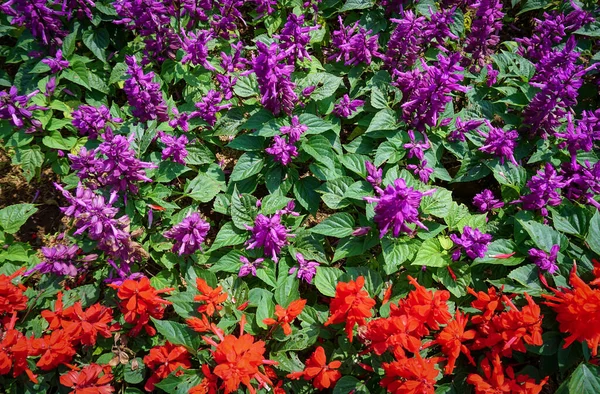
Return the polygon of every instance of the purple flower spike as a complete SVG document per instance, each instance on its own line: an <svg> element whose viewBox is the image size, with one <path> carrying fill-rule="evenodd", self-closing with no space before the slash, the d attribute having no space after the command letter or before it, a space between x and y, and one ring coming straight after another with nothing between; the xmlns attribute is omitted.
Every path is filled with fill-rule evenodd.
<svg viewBox="0 0 600 394"><path fill-rule="evenodd" d="M424 47L425 41L425 37L423 30L425 27L426 20L424 16L416 17L413 11L408 10L402 12L402 19L391 19L389 20L397 25L390 38L384 60L384 64L389 70L393 70L397 69L404 70L408 69L414 65Z"/></svg>
<svg viewBox="0 0 600 394"><path fill-rule="evenodd" d="M160 131L160 138L162 143L167 146L162 150L162 161L171 158L174 162L186 165L185 158L187 157L188 153L186 149L186 145L189 141L185 135L182 135L176 138L175 136L170 135Z"/></svg>
<svg viewBox="0 0 600 394"><path fill-rule="evenodd" d="M275 36L275 38L279 39L281 50L285 52L289 56L288 60L288 64L294 64L296 60L310 59L310 55L306 48L310 41L310 31L318 29L318 26L304 27L304 15L297 15L292 13L288 15L287 21L282 29L280 34Z"/></svg>
<svg viewBox="0 0 600 394"><path fill-rule="evenodd" d="M430 167L427 167L427 160L424 160L418 164L410 164L406 166L407 169L412 171L415 175L419 176L420 181L426 184L429 180L434 171L434 169Z"/></svg>
<svg viewBox="0 0 600 394"><path fill-rule="evenodd" d="M265 256L270 257L273 261L278 262L278 255L283 247L287 245L289 242L288 238L293 236L285 226L281 222L281 218L280 214L275 214L270 218L260 213L256 218L253 227L245 225L247 229L252 232L252 236L246 243L248 249L263 248Z"/></svg>
<svg viewBox="0 0 600 394"><path fill-rule="evenodd" d="M449 133L448 137L448 141L453 142L458 141L465 142L466 140L465 134L468 132L476 129L484 123L483 121L475 120L470 120L465 122L459 117L457 117L455 122L454 129Z"/></svg>
<svg viewBox="0 0 600 394"><path fill-rule="evenodd" d="M454 234L449 235L451 239L459 248L452 254L452 258L455 262L460 258L463 250L470 259L483 258L492 239L491 235L480 232L478 229L474 229L468 226L465 226L460 237Z"/></svg>
<svg viewBox="0 0 600 394"><path fill-rule="evenodd" d="M103 131L107 123L120 123L124 120L112 116L109 109L103 105L97 108L89 105L81 105L77 110L73 111L73 118L72 123L81 135L86 135L91 139L96 139L98 135Z"/></svg>
<svg viewBox="0 0 600 394"><path fill-rule="evenodd" d="M360 228L356 228L352 233L352 236L363 236L369 233L371 229L371 227L358 227Z"/></svg>
<svg viewBox="0 0 600 394"><path fill-rule="evenodd" d="M364 101L356 99L351 100L347 93L340 100L334 107L333 113L340 117L347 118L354 114L358 109L364 105Z"/></svg>
<svg viewBox="0 0 600 394"><path fill-rule="evenodd" d="M557 190L561 189L567 186L569 182L564 182L563 177L557 173L552 164L546 163L544 169L538 171L536 175L531 178L526 184L531 193L520 197L520 199L513 201L513 203L522 203L525 210L540 210L543 216L548 216L547 206L559 206L563 198Z"/></svg>
<svg viewBox="0 0 600 394"><path fill-rule="evenodd" d="M529 255L533 262L538 266L540 270L553 274L559 269L556 263L557 255L560 249L560 245L553 245L551 249L549 254L545 251L533 248L528 251Z"/></svg>
<svg viewBox="0 0 600 394"><path fill-rule="evenodd" d="M213 34L209 31L202 30L196 33L191 32L186 35L182 32L184 36L182 47L185 53L181 61L184 63L190 62L194 65L201 65L206 69L211 71L216 70L207 60L209 54L208 51L208 44L213 38Z"/></svg>
<svg viewBox="0 0 600 394"><path fill-rule="evenodd" d="M210 125L213 127L217 120L216 115L220 110L231 108L232 104L219 105L224 100L220 93L214 90L210 90L205 97L202 98L201 102L195 104L197 111L192 112L190 116L191 118L200 117Z"/></svg>
<svg viewBox="0 0 600 394"><path fill-rule="evenodd" d="M296 274L297 278L305 281L311 285L313 279L316 274L317 267L321 264L317 263L319 262L307 261L302 254L296 252L296 258L299 264L299 267L293 267L289 270L289 274Z"/></svg>
<svg viewBox="0 0 600 394"><path fill-rule="evenodd" d="M265 149L266 152L271 155L276 162L280 163L285 166L291 163L292 159L298 155L298 151L296 146L287 142L285 138L279 136L275 136L273 143L270 147Z"/></svg>
<svg viewBox="0 0 600 394"><path fill-rule="evenodd" d="M422 161L424 157L424 151L430 148L430 144L428 140L425 135L421 135L422 140L417 140L413 130L409 130L408 133L411 143L404 144L404 148L408 149L408 153L407 158L411 158L415 157Z"/></svg>
<svg viewBox="0 0 600 394"><path fill-rule="evenodd" d="M366 180L374 187L378 187L381 185L382 181L382 177L383 171L382 169L378 169L374 164L369 161L366 161L365 164L367 175Z"/></svg>
<svg viewBox="0 0 600 394"><path fill-rule="evenodd" d="M46 108L36 105L28 105L29 100L39 92L38 89L27 95L20 96L16 87L12 86L8 92L4 91L0 91L0 119L8 120L16 127L24 127L28 121L32 126L26 131L34 131L42 126L40 121L32 118L34 110L45 110Z"/></svg>
<svg viewBox="0 0 600 394"><path fill-rule="evenodd" d="M25 26L35 38L39 39L45 46L56 47L62 45L62 39L67 36L68 32L60 18L66 14L49 6L54 3L43 0L9 0L0 5L0 11L8 16L12 16L11 25L20 26Z"/></svg>
<svg viewBox="0 0 600 394"><path fill-rule="evenodd" d="M479 130L480 135L484 136L486 139L483 146L478 149L483 152L488 153L500 158L500 162L503 164L505 159L507 159L516 166L519 166L514 156L514 150L516 146L516 141L519 136L518 132L515 130L505 131L499 128L493 127L489 121L486 121L490 131L487 134Z"/></svg>
<svg viewBox="0 0 600 394"><path fill-rule="evenodd" d="M418 210L423 196L434 193L435 189L424 192L419 191L407 186L405 180L400 178L394 181L394 184L388 185L385 189L375 188L380 197L365 197L364 200L370 203L376 202L374 222L379 226L381 239L392 228L394 237L398 237L401 232L412 234L414 231L407 224L414 224L423 229L428 229L419 219Z"/></svg>
<svg viewBox="0 0 600 394"><path fill-rule="evenodd" d="M68 246L62 245L58 245L54 247L43 247L41 248L44 258L42 262L23 274L27 276L37 271L43 274L49 273L57 275L67 276L76 276L80 270L80 266L95 260L98 255L89 255L82 258L78 258L79 247L76 245Z"/></svg>
<svg viewBox="0 0 600 394"><path fill-rule="evenodd" d="M63 59L62 54L62 50L58 49L54 58L43 59L42 62L43 63L49 66L50 68L51 73L56 73L60 71L69 67L70 63L65 59Z"/></svg>
<svg viewBox="0 0 600 394"><path fill-rule="evenodd" d="M502 19L505 15L502 11L502 2L499 0L479 0L470 7L476 8L476 13L471 26L471 30L466 40L465 50L470 56L463 58L463 65L468 65L473 64L474 71L479 71L485 64L485 58L493 53L493 49L500 41L499 33L503 26Z"/></svg>
<svg viewBox="0 0 600 394"><path fill-rule="evenodd" d="M280 132L285 135L287 135L290 143L296 143L300 138L302 134L308 130L308 126L299 122L298 116L293 116L291 120L291 126L283 126L280 128Z"/></svg>
<svg viewBox="0 0 600 394"><path fill-rule="evenodd" d="M210 227L208 223L201 218L199 213L195 212L188 215L183 221L164 233L165 238L176 240L172 250L174 252L181 256L182 254L188 255L192 254L198 250L201 250L201 246L205 239Z"/></svg>
<svg viewBox="0 0 600 394"><path fill-rule="evenodd" d="M344 64L348 66L357 65L363 62L368 65L371 63L373 57L378 57L383 58L382 54L378 52L379 47L378 42L378 35L372 35L372 30L367 30L360 26L358 21L351 26L344 26L341 15L339 18L340 29L332 33L332 46L336 52L327 59L337 61L344 60Z"/></svg>
<svg viewBox="0 0 600 394"><path fill-rule="evenodd" d="M473 199L473 203L475 207L477 207L480 212L487 212L504 206L503 202L495 198L491 190L485 189L480 193L476 194Z"/></svg>
<svg viewBox="0 0 600 394"><path fill-rule="evenodd" d="M240 269L238 275L239 277L243 277L249 275L250 273L253 277L257 275L257 270L260 266L264 260L264 258L261 258L257 259L253 262L244 256L240 256L240 260L243 264Z"/></svg>
<svg viewBox="0 0 600 394"><path fill-rule="evenodd" d="M131 77L125 81L124 89L127 96L129 105L133 107L132 114L142 122L146 122L152 120L157 120L160 122L165 122L169 120L168 113L168 109L158 83L152 82L154 75L153 71L144 75L143 69L137 63L135 57L131 56L126 56L126 63L128 66L127 74Z"/></svg>

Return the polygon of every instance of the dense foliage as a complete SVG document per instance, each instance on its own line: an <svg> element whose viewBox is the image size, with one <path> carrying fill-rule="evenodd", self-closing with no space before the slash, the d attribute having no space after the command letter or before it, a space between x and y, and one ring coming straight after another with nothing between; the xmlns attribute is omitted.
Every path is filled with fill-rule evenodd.
<svg viewBox="0 0 600 394"><path fill-rule="evenodd" d="M597 147L600 140L600 10L596 1L504 0L218 0L4 0L0 5L0 348L0 391L11 393L210 393L223 392L446 393L600 393L600 262L600 164Z"/></svg>

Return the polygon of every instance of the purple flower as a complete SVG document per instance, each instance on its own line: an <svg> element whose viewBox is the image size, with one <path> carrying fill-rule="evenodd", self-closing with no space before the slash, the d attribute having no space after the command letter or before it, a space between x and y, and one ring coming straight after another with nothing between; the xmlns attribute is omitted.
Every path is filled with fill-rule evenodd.
<svg viewBox="0 0 600 394"><path fill-rule="evenodd" d="M117 285L121 285L125 280L138 280L146 276L140 272L132 273L129 265L123 265L118 266L112 259L107 259L107 261L112 268L108 278L103 282Z"/></svg>
<svg viewBox="0 0 600 394"><path fill-rule="evenodd" d="M197 111L192 112L190 116L192 118L199 117L206 121L209 125L214 126L217 120L216 115L220 110L231 108L232 104L219 105L224 100L220 93L214 90L209 90L206 96L202 98L201 102L195 104Z"/></svg>
<svg viewBox="0 0 600 394"><path fill-rule="evenodd" d="M84 16L91 21L93 18L92 9L96 7L95 3L91 0L63 0L62 5L62 10L63 14L67 16L67 20L71 19L75 12L77 18L81 20Z"/></svg>
<svg viewBox="0 0 600 394"><path fill-rule="evenodd" d="M81 147L77 154L68 154L68 157L71 161L71 169L77 172L77 176L82 180L87 180L98 181L104 169L104 164L102 160L96 157L97 151L96 149L87 150L85 147ZM94 188L98 185L87 185L90 187Z"/></svg>
<svg viewBox="0 0 600 394"><path fill-rule="evenodd" d="M504 206L503 202L495 198L491 190L485 189L480 193L476 194L473 199L473 205L481 212L487 212Z"/></svg>
<svg viewBox="0 0 600 394"><path fill-rule="evenodd" d="M215 35L218 35L228 41L232 36L231 32L235 32L237 28L235 21L239 20L243 22L243 17L239 8L244 5L244 0L222 0L216 3L218 9L219 10L212 15L211 25Z"/></svg>
<svg viewBox="0 0 600 394"><path fill-rule="evenodd" d="M307 87L302 90L302 94L305 98L309 98L312 93L313 93L316 88L316 85L312 85Z"/></svg>
<svg viewBox="0 0 600 394"><path fill-rule="evenodd" d="M563 192L566 197L573 201L582 200L600 210L600 203L593 198L600 194L600 161L592 165L587 160L583 166L574 161L563 163L561 170L561 174L568 184L564 187Z"/></svg>
<svg viewBox="0 0 600 394"><path fill-rule="evenodd" d="M413 66L423 50L425 37L424 31L426 20L423 16L416 17L413 11L408 10L402 12L402 19L390 19L390 21L397 24L389 40L384 59L384 63L387 69L392 70L406 70Z"/></svg>
<svg viewBox="0 0 600 394"><path fill-rule="evenodd" d="M478 229L474 229L468 226L465 226L460 237L454 234L449 235L451 239L459 248L455 250L452 256L452 260L456 261L460 258L463 250L470 259L480 258L484 257L492 237L491 235L480 232Z"/></svg>
<svg viewBox="0 0 600 394"><path fill-rule="evenodd" d="M347 118L354 114L358 109L364 105L364 101L356 99L351 100L347 93L340 100L334 107L333 113L340 117Z"/></svg>
<svg viewBox="0 0 600 394"><path fill-rule="evenodd" d="M209 54L208 51L208 44L213 38L211 31L202 30L195 33L191 32L186 35L185 32L181 32L184 36L182 48L185 53L181 61L184 63L190 62L194 65L202 65L206 70L214 71L215 69L207 60Z"/></svg>
<svg viewBox="0 0 600 394"><path fill-rule="evenodd" d="M244 43L241 41L239 41L235 44L231 44L232 53L231 57L224 52L221 52L221 66L226 72L231 73L237 70L244 70L249 63L249 61L242 57L242 51L244 48Z"/></svg>
<svg viewBox="0 0 600 394"><path fill-rule="evenodd" d="M407 186L405 180L400 178L395 180L393 184L389 185L384 189L378 187L374 188L380 197L365 197L364 200L370 203L376 202L374 220L380 229L380 239L392 228L394 237L398 237L400 232L411 233L415 232L407 224L414 224L424 229L427 229L424 224L420 222L419 218L418 211L422 197L434 193L435 189L424 192L419 191Z"/></svg>
<svg viewBox="0 0 600 394"><path fill-rule="evenodd" d="M178 255L190 255L197 251L202 249L201 247L211 226L201 218L199 213L195 212L185 217L182 222L174 226L163 234L165 238L176 240L171 251L174 253L178 253Z"/></svg>
<svg viewBox="0 0 600 394"><path fill-rule="evenodd" d="M289 270L289 274L296 274L296 277L305 281L311 285L313 279L316 274L317 267L321 264L311 261L307 261L302 254L296 252L296 258L299 264L299 267L293 267Z"/></svg>
<svg viewBox="0 0 600 394"><path fill-rule="evenodd" d="M264 260L264 258L258 258L253 262L244 256L240 256L240 261L243 263L239 270L238 277L243 277L252 274L252 276L257 276L257 269L261 264Z"/></svg>
<svg viewBox="0 0 600 394"><path fill-rule="evenodd" d="M70 63L65 59L63 59L62 54L62 50L58 49L54 58L43 59L42 62L43 63L49 66L50 68L51 73L56 73L60 71L69 67Z"/></svg>
<svg viewBox="0 0 600 394"><path fill-rule="evenodd" d="M502 11L502 2L499 0L480 0L470 6L477 9L474 19L471 25L471 30L465 42L465 52L471 55L463 58L463 66L474 65L473 69L477 71L484 67L486 57L493 54L493 49L500 41L499 33L503 26L502 19L504 15Z"/></svg>
<svg viewBox="0 0 600 394"><path fill-rule="evenodd" d="M18 89L13 85L8 92L4 91L0 91L0 119L8 120L16 127L23 128L26 123L30 123L32 127L28 127L27 131L34 131L42 126L41 122L37 119L33 119L33 111L38 110L45 110L46 108L36 105L28 105L28 101L40 91L37 90L23 96L18 95Z"/></svg>
<svg viewBox="0 0 600 394"><path fill-rule="evenodd" d="M176 107L173 107L171 111L174 117L169 121L169 126L173 128L179 127L184 132L189 132L189 124L188 122L190 118L190 114L184 112L180 113Z"/></svg>
<svg viewBox="0 0 600 394"><path fill-rule="evenodd" d="M288 238L293 236L285 226L281 222L281 214L275 214L270 218L260 213L256 218L253 227L245 225L247 229L252 232L252 236L246 243L248 249L263 248L265 256L270 257L273 261L278 262L278 255L283 247L289 243Z"/></svg>
<svg viewBox="0 0 600 394"><path fill-rule="evenodd" d="M593 150L595 141L600 141L600 109L594 112L588 111L582 111L582 119L575 124L571 113L567 113L567 124L565 132L561 133L555 133L555 137L566 140L559 144L560 148L567 148L571 157L571 161L575 162L578 151L588 152Z"/></svg>
<svg viewBox="0 0 600 394"><path fill-rule="evenodd" d="M369 233L371 229L371 227L358 227L352 232L352 236L363 236Z"/></svg>
<svg viewBox="0 0 600 394"><path fill-rule="evenodd" d="M452 33L449 26L453 23L453 18L456 8L457 7L449 7L447 8L442 8L440 11L431 13L431 19L426 24L422 33L427 43L435 43L435 47L444 52L448 51L443 47L447 39L457 40L459 37Z"/></svg>
<svg viewBox="0 0 600 394"><path fill-rule="evenodd" d="M427 167L427 160L423 160L418 164L410 164L406 166L407 169L413 171L414 174L419 176L419 179L424 183L430 182L429 181L429 180L434 171L433 168Z"/></svg>
<svg viewBox="0 0 600 394"><path fill-rule="evenodd" d="M291 120L291 126L284 126L280 127L280 132L285 135L287 135L290 143L295 143L299 140L302 134L308 130L308 126L299 122L298 116L293 116Z"/></svg>
<svg viewBox="0 0 600 394"><path fill-rule="evenodd" d="M420 134L422 139L417 140L413 130L409 130L408 135L411 143L404 144L404 148L408 150L408 154L407 158L411 158L415 157L420 160L423 160L425 150L430 149L430 144L428 140L425 135Z"/></svg>
<svg viewBox="0 0 600 394"><path fill-rule="evenodd" d="M52 76L48 81L46 84L45 89L45 93L43 94L47 97L52 97L56 89L56 76Z"/></svg>
<svg viewBox="0 0 600 394"><path fill-rule="evenodd" d="M107 123L120 123L124 121L120 118L117 118L112 116L109 109L103 105L97 108L89 105L80 105L79 108L72 113L73 118L72 122L73 126L77 129L80 135L88 135L90 139L96 139L98 135L103 131Z"/></svg>
<svg viewBox="0 0 600 394"><path fill-rule="evenodd" d="M24 273L25 276L30 275L36 271L45 274L49 273L57 275L67 276L76 276L80 270L79 266L84 265L96 259L97 255L92 254L78 259L79 247L76 245L68 246L62 245L58 245L54 247L42 247L41 250L44 257L41 263Z"/></svg>
<svg viewBox="0 0 600 394"><path fill-rule="evenodd" d="M516 141L519 136L518 132L515 130L505 131L499 128L493 127L490 122L486 120L486 123L489 129L487 134L479 130L478 129L479 134L485 137L486 139L483 146L478 150L493 155L500 158L500 162L503 164L506 158L516 166L518 165L514 156L514 150L516 146Z"/></svg>
<svg viewBox="0 0 600 394"><path fill-rule="evenodd" d="M522 203L525 210L540 210L543 216L548 216L547 206L559 206L562 198L557 190L565 187L568 183L563 181L563 177L557 173L551 163L546 163L544 169L540 170L527 182L527 186L530 190L530 194L524 195L518 200L513 201L513 203Z"/></svg>
<svg viewBox="0 0 600 394"><path fill-rule="evenodd" d="M223 92L225 100L230 100L233 96L234 92L233 89L238 81L237 77L230 75L217 74L216 77L218 83L221 91Z"/></svg>
<svg viewBox="0 0 600 394"><path fill-rule="evenodd" d="M186 149L186 145L188 142L187 136L183 135L177 137L167 134L163 132L160 132L160 141L167 146L162 150L162 161L172 157L173 162L179 163L185 165L185 157L187 157L188 153Z"/></svg>
<svg viewBox="0 0 600 394"><path fill-rule="evenodd" d="M533 262L538 266L540 270L553 274L558 271L558 267L556 263L557 255L560 249L560 246L555 244L552 247L549 254L545 251L533 248L528 251L529 255Z"/></svg>
<svg viewBox="0 0 600 394"><path fill-rule="evenodd" d="M284 137L279 136L275 136L273 142L273 143L270 147L265 149L266 152L271 155L276 162L280 163L285 166L291 162L294 157L298 156L298 152L297 147L293 144L289 143Z"/></svg>
<svg viewBox="0 0 600 394"><path fill-rule="evenodd" d="M53 3L50 3L45 0L9 0L0 5L0 11L8 16L12 16L11 25L24 26L29 30L34 37L38 39L45 45L51 47L56 47L62 45L62 40L68 33L64 28L63 23L60 18L65 14L48 6Z"/></svg>
<svg viewBox="0 0 600 394"><path fill-rule="evenodd" d="M332 37L332 45L334 49L334 54L329 56L328 60L332 60L339 61L343 59L346 66L350 66L357 65L363 62L368 65L371 63L373 57L378 57L383 58L382 54L378 52L379 47L378 42L378 35L371 35L373 30L367 30L363 27L359 27L359 21L355 22L352 26L345 27L341 16L338 16L340 26L339 30L333 32Z"/></svg>
<svg viewBox="0 0 600 394"><path fill-rule="evenodd" d="M497 76L499 75L499 71L494 69L492 65L487 63L486 67L487 71L487 81L486 83L488 87L492 87L497 81Z"/></svg>
<svg viewBox="0 0 600 394"><path fill-rule="evenodd" d="M273 43L269 46L259 41L256 43L259 55L252 59L252 66L253 70L256 75L261 95L261 104L275 115L279 115L283 111L290 116L299 97L294 93L295 83L291 82L291 75L294 70L294 66L284 64L288 57L287 53L282 51L276 43Z"/></svg>
<svg viewBox="0 0 600 394"><path fill-rule="evenodd" d="M126 56L126 63L129 67L127 73L131 77L124 83L124 89L127 96L129 105L133 107L132 114L142 122L146 122L152 120L157 120L160 122L168 121L168 109L158 83L152 82L154 75L153 71L145 74L133 56Z"/></svg>
<svg viewBox="0 0 600 394"><path fill-rule="evenodd" d="M468 132L476 129L485 122L478 120L470 120L465 122L464 123L460 117L457 117L455 122L454 129L449 133L448 137L448 141L452 142L459 141L466 142L465 134Z"/></svg>
<svg viewBox="0 0 600 394"><path fill-rule="evenodd" d="M277 0L253 0L256 4L256 11L259 17L263 17L265 14L270 15L274 12L274 10L276 9L272 8L277 6Z"/></svg>
<svg viewBox="0 0 600 394"><path fill-rule="evenodd" d="M381 185L383 172L382 169L378 169L374 164L369 161L366 161L365 164L367 175L366 180L374 187L378 187Z"/></svg>
<svg viewBox="0 0 600 394"><path fill-rule="evenodd" d="M318 26L307 27L303 27L304 21L304 15L297 15L293 13L290 13L286 23L279 34L274 36L280 41L280 49L286 53L289 57L287 63L292 64L297 60L310 59L310 55L306 48L310 41L310 31L318 29Z"/></svg>

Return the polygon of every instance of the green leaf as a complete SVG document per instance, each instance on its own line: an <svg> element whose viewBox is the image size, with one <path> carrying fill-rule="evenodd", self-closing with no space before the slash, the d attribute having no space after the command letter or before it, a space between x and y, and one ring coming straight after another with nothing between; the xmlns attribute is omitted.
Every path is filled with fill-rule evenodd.
<svg viewBox="0 0 600 394"><path fill-rule="evenodd" d="M246 194L239 194L236 187L232 194L231 214L233 222L236 227L241 230L246 230L246 225L253 226L256 215L258 211L256 206L258 201L254 196Z"/></svg>
<svg viewBox="0 0 600 394"><path fill-rule="evenodd" d="M296 279L295 275L286 275L283 280L280 280L275 289L274 294L276 302L283 307L287 307L291 302L300 298L300 295L298 291L299 285L299 280Z"/></svg>
<svg viewBox="0 0 600 394"><path fill-rule="evenodd" d="M515 269L508 274L508 278L512 279L521 285L525 287L528 293L533 296L538 296L544 291L540 283L539 284L538 267L534 264L527 264L529 265L522 266Z"/></svg>
<svg viewBox="0 0 600 394"><path fill-rule="evenodd" d="M239 158L231 174L230 179L232 181L239 181L244 180L252 176L260 173L264 165L264 158L260 154L253 152L246 152Z"/></svg>
<svg viewBox="0 0 600 394"><path fill-rule="evenodd" d="M336 288L338 279L343 273L340 269L331 267L325 267L319 266L315 276L313 282L318 291L322 294L329 297L334 297L336 292Z"/></svg>
<svg viewBox="0 0 600 394"><path fill-rule="evenodd" d="M357 10L370 8L374 5L374 1L372 0L347 0L345 3L338 11L340 13L352 10Z"/></svg>
<svg viewBox="0 0 600 394"><path fill-rule="evenodd" d="M564 383L560 386L556 392L558 394L595 394L600 393L600 367L586 363L581 363Z"/></svg>
<svg viewBox="0 0 600 394"><path fill-rule="evenodd" d="M373 131L388 130L395 130L398 128L397 123L397 117L394 111L386 108L381 110L377 113L375 115L371 121L368 128L365 133L368 133Z"/></svg>
<svg viewBox="0 0 600 394"><path fill-rule="evenodd" d="M590 24L585 25L575 32L575 34L577 34L590 37L600 37L600 23L599 21L595 21Z"/></svg>
<svg viewBox="0 0 600 394"><path fill-rule="evenodd" d="M531 221L517 220L529 235L535 244L537 248L541 249L549 253L553 245L557 244L563 249L567 247L568 243L568 239L564 235L559 233L550 226Z"/></svg>
<svg viewBox="0 0 600 394"><path fill-rule="evenodd" d="M77 60L71 62L69 69L63 70L62 75L65 79L80 85L87 89L91 89L89 82L89 73L87 68L83 62Z"/></svg>
<svg viewBox="0 0 600 394"><path fill-rule="evenodd" d="M197 350L202 345L202 340L198 334L186 325L171 321L152 318L152 320L156 329L165 339L173 344L185 346L192 354L196 354Z"/></svg>
<svg viewBox="0 0 600 394"><path fill-rule="evenodd" d="M335 385L333 390L333 394L347 394L351 393L356 394L369 394L369 391L363 382L352 376L343 376Z"/></svg>
<svg viewBox="0 0 600 394"><path fill-rule="evenodd" d="M385 265L383 267L385 274L390 275L398 271L402 264L413 257L415 253L414 249L409 244L406 239L391 239L387 237L381 239L381 243Z"/></svg>
<svg viewBox="0 0 600 394"><path fill-rule="evenodd" d="M232 222L228 222L221 226L213 244L211 246L211 251L219 249L223 247L228 246L238 245L244 243L248 238L248 231L244 231L236 228Z"/></svg>
<svg viewBox="0 0 600 394"><path fill-rule="evenodd" d="M176 376L175 373L172 373L167 377L154 386L163 390L168 393L173 394L188 394L191 388L200 384L203 378L202 375L198 374L196 370L188 370L182 369L179 376Z"/></svg>
<svg viewBox="0 0 600 394"><path fill-rule="evenodd" d="M124 368L124 380L128 383L132 384L136 384L140 383L144 381L145 375L145 366L142 359L138 357L134 359L137 363L137 367L135 370L132 368L133 360L126 364Z"/></svg>
<svg viewBox="0 0 600 394"><path fill-rule="evenodd" d="M66 138L62 137L61 133L57 131L53 131L48 135L44 137L42 141L44 145L52 149L55 149L69 151L77 144L77 137L68 137Z"/></svg>
<svg viewBox="0 0 600 394"><path fill-rule="evenodd" d="M107 63L105 51L108 47L109 43L109 32L105 29L94 29L83 32L82 37L84 43L96 57L104 63Z"/></svg>
<svg viewBox="0 0 600 394"><path fill-rule="evenodd" d="M335 167L334 160L334 155L333 150L331 144L328 139L323 136L319 135L314 135L307 140L302 142L302 148L305 152L311 156L318 162L322 163L326 166L331 168Z"/></svg>
<svg viewBox="0 0 600 394"><path fill-rule="evenodd" d="M65 58L69 58L73 53L75 48L75 43L77 35L77 32L72 32L63 39L62 49L63 55Z"/></svg>
<svg viewBox="0 0 600 394"><path fill-rule="evenodd" d="M432 215L441 218L443 218L447 216L450 210L452 203L452 193L445 189L437 187L435 193L428 195L424 196L421 202L420 207L422 212L427 215Z"/></svg>
<svg viewBox="0 0 600 394"><path fill-rule="evenodd" d="M311 229L311 232L328 236L339 238L343 238L351 235L354 230L354 218L348 213L343 212L341 213L337 213L330 216L320 223Z"/></svg>
<svg viewBox="0 0 600 394"><path fill-rule="evenodd" d="M158 168L155 173L153 177L153 181L161 183L169 182L186 172L191 171L191 169L179 163L168 161L161 161Z"/></svg>
<svg viewBox="0 0 600 394"><path fill-rule="evenodd" d="M311 176L307 176L309 177L302 178L295 182L293 187L294 195L300 204L304 208L314 215L317 213L321 199L319 195L316 190L321 184L318 179Z"/></svg>
<svg viewBox="0 0 600 394"><path fill-rule="evenodd" d="M586 241L590 247L595 253L600 255L600 214L598 210L596 210L591 220L586 238Z"/></svg>
<svg viewBox="0 0 600 394"><path fill-rule="evenodd" d="M447 267L451 262L448 252L443 249L438 239L435 238L425 240L419 249L412 265L426 266L431 267Z"/></svg>
<svg viewBox="0 0 600 394"><path fill-rule="evenodd" d="M225 183L217 180L205 173L199 173L198 176L189 182L186 188L186 195L197 201L205 203L210 201L220 192L225 190Z"/></svg>
<svg viewBox="0 0 600 394"><path fill-rule="evenodd" d="M586 210L581 207L563 203L558 207L551 209L553 224L556 230L579 237L583 237L587 232L589 221L589 217Z"/></svg>
<svg viewBox="0 0 600 394"><path fill-rule="evenodd" d="M342 238L338 244L334 254L333 261L334 262L344 258L361 255L373 247L378 244L378 238L373 234L368 234L363 237L350 237Z"/></svg>
<svg viewBox="0 0 600 394"><path fill-rule="evenodd" d="M394 144L388 141L385 141L378 146L376 152L375 157L374 164L377 168L386 162L395 163L401 159L405 155L404 150L398 150Z"/></svg>
<svg viewBox="0 0 600 394"><path fill-rule="evenodd" d="M44 161L44 157L41 151L39 146L32 146L31 148L25 149L17 149L16 154L13 158L13 164L17 164L21 165L25 179L29 182L37 175L39 175L42 165Z"/></svg>
<svg viewBox="0 0 600 394"><path fill-rule="evenodd" d="M505 239L496 239L490 243L484 257L474 259L472 265L473 266L480 264L486 264L510 266L514 266L518 265L526 259L523 257L509 257L505 258L499 255L506 255L514 253L517 249L517 245L514 241ZM501 257L493 257L495 256L499 256Z"/></svg>
<svg viewBox="0 0 600 394"><path fill-rule="evenodd" d="M330 122L326 121L319 117L312 114L307 113L299 115L299 121L301 124L305 124L308 128L306 135L319 134L332 129L334 125Z"/></svg>

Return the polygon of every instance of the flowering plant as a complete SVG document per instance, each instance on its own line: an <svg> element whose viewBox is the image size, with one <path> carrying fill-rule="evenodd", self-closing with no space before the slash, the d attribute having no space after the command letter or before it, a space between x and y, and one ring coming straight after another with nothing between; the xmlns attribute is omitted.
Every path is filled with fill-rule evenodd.
<svg viewBox="0 0 600 394"><path fill-rule="evenodd" d="M600 149L600 10L596 1L504 0L221 0L0 0L0 347L0 387L11 393L53 392L83 394L136 393L398 393L598 393L600 385Z"/></svg>

